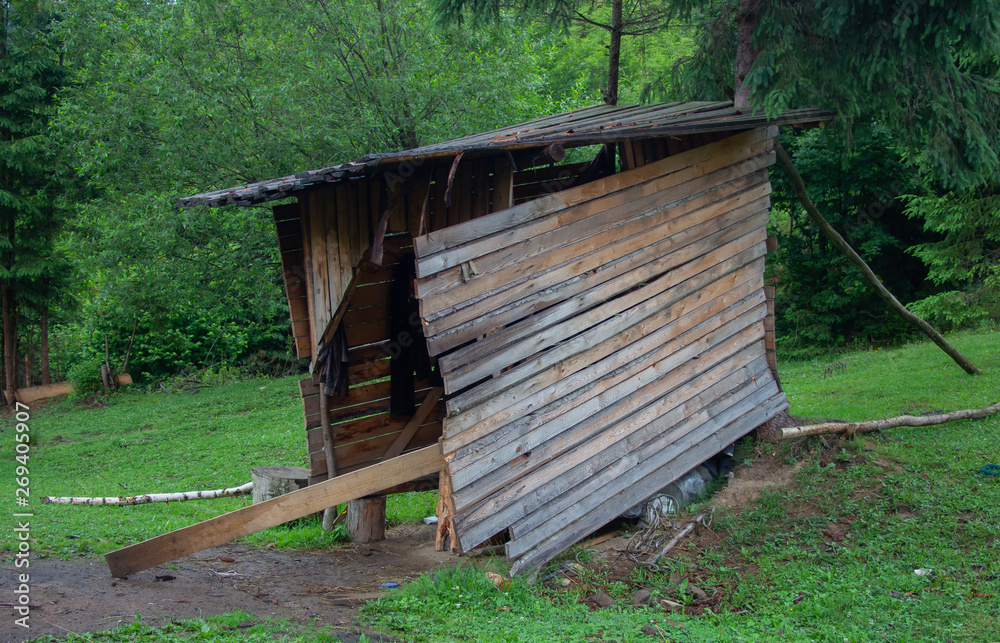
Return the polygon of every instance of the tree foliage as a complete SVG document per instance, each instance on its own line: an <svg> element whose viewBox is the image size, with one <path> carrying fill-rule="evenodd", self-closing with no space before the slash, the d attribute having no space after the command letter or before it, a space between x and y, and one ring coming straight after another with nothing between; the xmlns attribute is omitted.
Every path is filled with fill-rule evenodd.
<svg viewBox="0 0 1000 643"><path fill-rule="evenodd" d="M752 88L753 104L773 114L790 107L824 107L863 123L873 119L889 127L907 159L947 189L960 189L990 180L1000 165L1000 4L987 0L781 0L755 3L760 17L753 41L758 53L747 81ZM734 22L739 1L679 0L674 3L681 15L693 19L704 15L698 50L686 63L684 75L692 96L721 96L732 91L733 66L736 50Z"/></svg>
<svg viewBox="0 0 1000 643"><path fill-rule="evenodd" d="M892 147L893 135L884 125L872 124L855 127L855 142L849 149L835 130L815 129L782 137L818 208L901 302L907 303L931 293L932 285L926 280L927 270L907 249L930 238L918 223L906 217L903 196L922 192L919 173L907 167L901 154ZM885 307L844 255L819 231L798 202L793 187L782 172L772 173L774 187L771 231L778 239L778 251L770 265L771 277L777 285L776 308L779 344L786 353L807 355L825 347L855 342L890 341L911 331L910 327Z"/></svg>
<svg viewBox="0 0 1000 643"><path fill-rule="evenodd" d="M103 350L104 334L120 357L135 321L139 320L132 362L136 375L160 376L207 362L236 363L289 352L290 335L269 208L173 209L177 197L347 161L366 153L404 148L483 130L576 106L574 97L552 99L544 90L543 66L555 41L551 35L506 21L480 32L434 29L425 5L391 0L291 0L266 7L244 0L193 0L181 2L94 2L66 4L62 30L75 76L73 86L63 94L56 126L62 143L73 151L78 173L90 182L64 247L89 275L81 323L63 328L64 343L78 359Z"/></svg>
<svg viewBox="0 0 1000 643"><path fill-rule="evenodd" d="M30 324L18 324L50 304L63 290L67 268L65 260L54 249L55 239L64 220L64 211L57 207L57 198L62 186L59 153L48 134L48 125L54 110L56 92L65 81L66 73L61 63L59 42L52 32L53 16L43 3L0 0L0 280L3 289L4 367L8 396L17 386L15 362L19 325L22 337L36 331ZM20 382L30 379L30 373L25 373Z"/></svg>

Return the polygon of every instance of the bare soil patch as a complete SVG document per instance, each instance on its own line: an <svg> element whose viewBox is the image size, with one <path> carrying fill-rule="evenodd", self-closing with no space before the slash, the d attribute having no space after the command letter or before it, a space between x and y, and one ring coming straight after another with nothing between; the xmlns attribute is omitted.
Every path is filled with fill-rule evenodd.
<svg viewBox="0 0 1000 643"><path fill-rule="evenodd" d="M350 544L319 551L286 551L229 544L135 574L126 580L112 578L102 559L34 559L31 564L31 630L27 632L14 624L15 612L10 606L3 608L9 616L0 625L0 643L22 641L46 634L57 635L107 629L139 619L154 626L174 619L199 618L243 609L259 618L276 618L333 627L342 641L356 641L363 633L372 641L395 640L366 631L357 625L357 607L387 591L379 586L388 581L403 583L440 565L455 563L456 556L434 550L434 525L402 525L387 531L385 542L367 544ZM751 466L739 463L729 485L714 496L713 506L740 512L768 489L790 485L800 465L790 465L765 450L758 453ZM702 584L709 597L687 604L695 612L718 608L732 588L707 586L708 573L696 564L698 554L726 537L709 528L700 528L668 555L681 570L680 579ZM630 584L633 563L621 555L628 545L628 536L620 536L597 545L586 581ZM568 573L549 581L559 590L581 589L576 574ZM10 565L7 573L0 576L0 592L11 597L16 586L14 569ZM573 578L569 585L557 584L566 576ZM740 561L732 560L730 564L742 568Z"/></svg>
<svg viewBox="0 0 1000 643"><path fill-rule="evenodd" d="M54 635L108 629L140 619L153 626L175 619L204 617L242 609L260 618L274 618L334 627L342 641L356 641L364 632L372 642L394 640L364 631L356 625L357 606L382 594L381 584L388 581L403 583L434 567L456 561L452 554L434 551L434 525L402 525L388 531L386 541L368 544L350 544L321 551L293 552L234 545L222 546L135 574L125 580L112 578L103 559L34 559L30 567L31 628L27 631L14 624L15 613L9 602L3 609L7 616L0 625L0 643L28 640L46 634ZM10 598L17 585L14 567L10 566L0 578L0 593Z"/></svg>

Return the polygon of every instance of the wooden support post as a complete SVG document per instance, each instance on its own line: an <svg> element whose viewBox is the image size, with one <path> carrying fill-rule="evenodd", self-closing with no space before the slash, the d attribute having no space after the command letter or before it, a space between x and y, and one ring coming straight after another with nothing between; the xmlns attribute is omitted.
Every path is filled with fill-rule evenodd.
<svg viewBox="0 0 1000 643"><path fill-rule="evenodd" d="M252 503L256 504L300 489L308 485L309 470L302 467L277 465L255 467L251 469L253 489L252 496Z"/></svg>
<svg viewBox="0 0 1000 643"><path fill-rule="evenodd" d="M386 496L372 496L349 501L347 508L347 518L348 530L352 541L360 543L377 542L385 539L385 520Z"/></svg>
<svg viewBox="0 0 1000 643"><path fill-rule="evenodd" d="M435 546L437 551L444 551L450 548L453 553L461 553L461 547L458 539L454 521L455 515L455 507L452 495L452 485L450 472L445 468L441 470L439 481L439 498L437 504L436 511L438 522ZM447 540L449 544L445 545Z"/></svg>
<svg viewBox="0 0 1000 643"><path fill-rule="evenodd" d="M329 401L324 389L324 384L320 383L319 388L321 432L324 446L324 454L327 467L327 480L332 479L336 476L335 443L334 431L330 423L329 410ZM322 525L324 531L331 532L335 523L337 506L325 507Z"/></svg>
<svg viewBox="0 0 1000 643"><path fill-rule="evenodd" d="M782 389L778 374L778 367L776 357L775 330L775 286L765 286L764 289L766 300L766 308L767 312L764 319L765 343L765 349L767 362L780 391Z"/></svg>

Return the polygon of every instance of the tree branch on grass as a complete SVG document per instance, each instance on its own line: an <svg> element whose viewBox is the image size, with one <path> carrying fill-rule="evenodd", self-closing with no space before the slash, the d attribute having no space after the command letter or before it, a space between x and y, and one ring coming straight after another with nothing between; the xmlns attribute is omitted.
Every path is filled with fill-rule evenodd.
<svg viewBox="0 0 1000 643"><path fill-rule="evenodd" d="M765 441L776 442L815 435L843 433L845 438L849 438L858 433L864 433L905 426L917 427L941 424L952 421L967 419L979 419L1000 412L1000 403L981 409L967 409L941 414L922 416L907 415L877 420L858 422L832 422L775 429L761 436Z"/></svg>

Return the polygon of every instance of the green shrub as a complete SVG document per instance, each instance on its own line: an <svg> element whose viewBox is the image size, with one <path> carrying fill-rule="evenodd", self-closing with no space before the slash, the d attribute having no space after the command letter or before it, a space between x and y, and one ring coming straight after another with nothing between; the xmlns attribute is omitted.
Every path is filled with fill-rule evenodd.
<svg viewBox="0 0 1000 643"><path fill-rule="evenodd" d="M105 362L100 356L92 356L78 360L69 370L68 379L73 387L75 397L82 397L102 392L103 384L101 376L101 365Z"/></svg>

